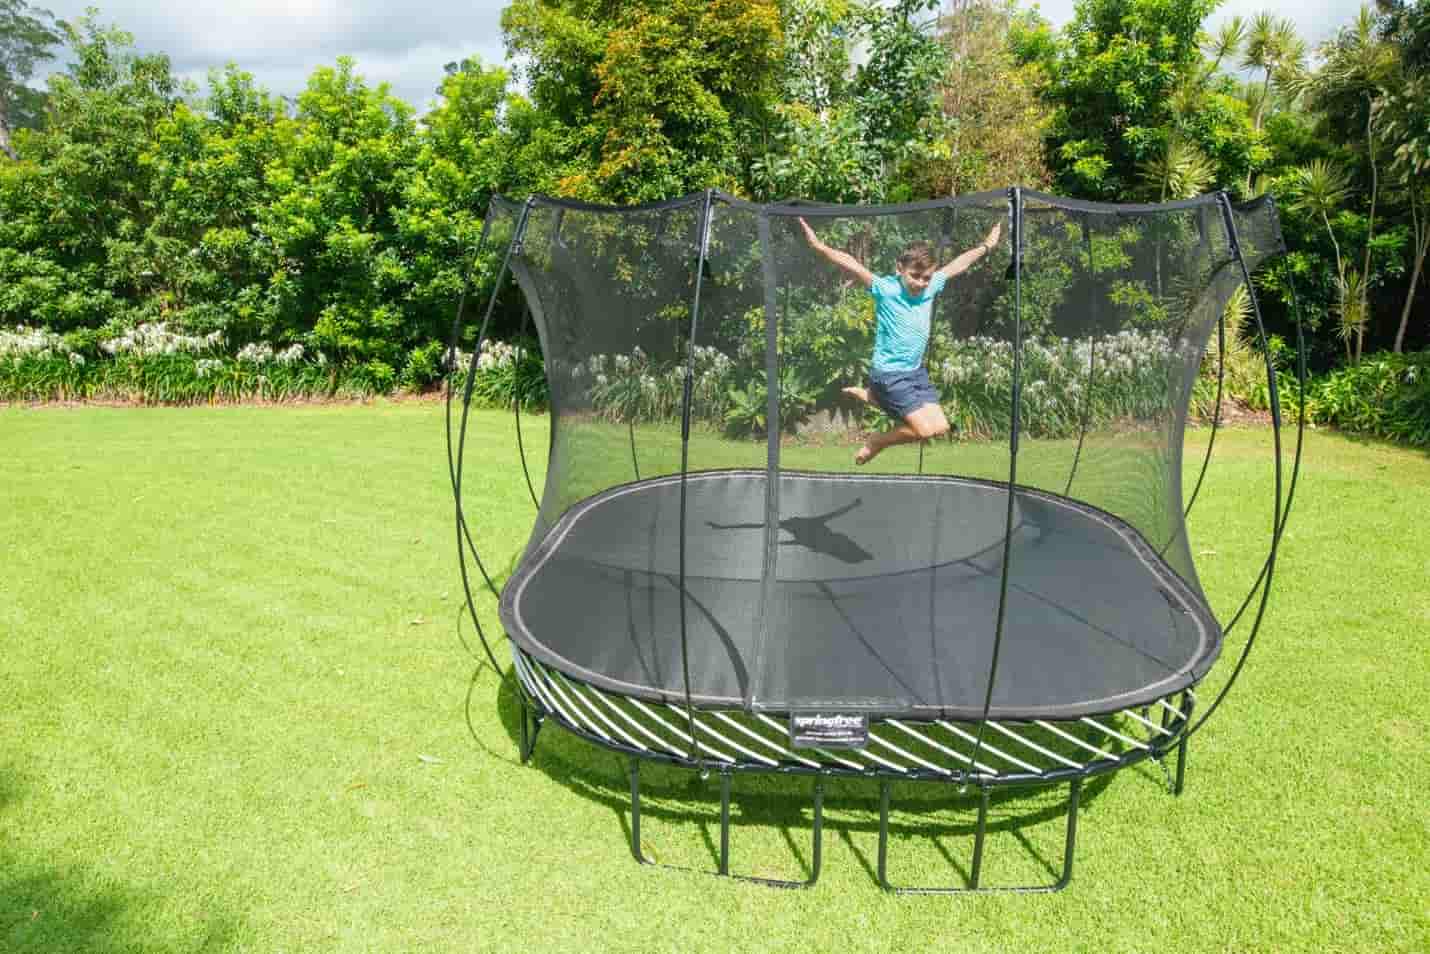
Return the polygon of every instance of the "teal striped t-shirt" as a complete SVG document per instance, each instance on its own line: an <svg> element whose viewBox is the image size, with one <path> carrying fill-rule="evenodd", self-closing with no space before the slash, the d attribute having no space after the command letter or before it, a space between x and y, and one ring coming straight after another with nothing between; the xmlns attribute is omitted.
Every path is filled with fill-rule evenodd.
<svg viewBox="0 0 1430 954"><path fill-rule="evenodd" d="M876 307L876 323L875 344L871 367L872 373L911 371L921 367L930 334L932 304L937 295L944 289L947 280L944 274L936 272L922 295L916 298L907 293L898 275L876 277L868 289Z"/></svg>

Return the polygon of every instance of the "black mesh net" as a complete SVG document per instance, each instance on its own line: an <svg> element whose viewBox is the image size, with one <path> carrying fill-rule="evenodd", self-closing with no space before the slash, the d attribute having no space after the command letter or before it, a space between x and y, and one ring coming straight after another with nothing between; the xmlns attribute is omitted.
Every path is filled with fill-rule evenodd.
<svg viewBox="0 0 1430 954"><path fill-rule="evenodd" d="M1242 274L1233 254L1233 229L1249 265L1282 249L1271 203L1233 209L1217 196L1157 207L1089 205L1032 193L995 192L903 207L860 209L804 204L755 206L715 192L642 208L608 209L547 200L494 208L516 244L511 267L536 320L551 390L551 449L537 527L502 597L502 619L512 637L541 659L606 688L673 702L690 695L699 704L780 710L825 707L876 712L1027 718L1107 711L1165 696L1197 681L1216 658L1222 635L1200 589L1182 521L1182 441L1188 404L1206 342ZM943 414L948 434L887 447L865 464L854 460L871 436L908 426L905 410L931 405ZM929 392L888 377L889 353L927 369ZM870 386L872 369L881 384L873 403L845 391ZM878 313L862 267L891 306ZM921 244L934 268L917 265Z"/></svg>

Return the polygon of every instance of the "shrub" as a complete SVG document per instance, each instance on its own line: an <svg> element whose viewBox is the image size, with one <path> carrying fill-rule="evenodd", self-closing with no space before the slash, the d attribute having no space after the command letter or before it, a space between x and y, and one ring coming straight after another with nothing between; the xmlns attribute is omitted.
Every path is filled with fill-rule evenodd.
<svg viewBox="0 0 1430 954"><path fill-rule="evenodd" d="M1417 446L1430 446L1430 351L1411 354L1380 353L1366 357L1359 364L1339 369L1307 383L1307 415L1310 422L1331 425L1348 431L1386 438ZM1294 406L1295 395L1288 390L1289 397L1282 402Z"/></svg>
<svg viewBox="0 0 1430 954"><path fill-rule="evenodd" d="M473 384L472 403L478 406L508 408L515 399L523 409L536 410L545 408L549 402L546 372L540 352L534 344L514 345L488 339L482 343ZM450 386L458 393L465 387L472 357L459 349L451 359L444 358L451 366L448 376Z"/></svg>
<svg viewBox="0 0 1430 954"><path fill-rule="evenodd" d="M152 404L178 404L319 398L341 393L365 396L391 390L391 369L383 376L367 365L341 371L329 365L323 353L308 354L300 343L278 348L263 342L249 343L235 356L223 355L221 335L189 336L159 323L147 323L107 337L89 331L61 336L34 329L0 330L0 400L121 400Z"/></svg>
<svg viewBox="0 0 1430 954"><path fill-rule="evenodd" d="M1182 359L1166 337L1128 330L1096 339L1045 338L1026 341L1023 346L1020 429L1030 437L1053 438L1076 436L1083 427L1094 429L1128 421L1155 421L1169 412L1169 377ZM1009 341L973 336L953 342L929 371L940 391L953 435L968 438L999 438L1007 436L1011 425L1013 349Z"/></svg>

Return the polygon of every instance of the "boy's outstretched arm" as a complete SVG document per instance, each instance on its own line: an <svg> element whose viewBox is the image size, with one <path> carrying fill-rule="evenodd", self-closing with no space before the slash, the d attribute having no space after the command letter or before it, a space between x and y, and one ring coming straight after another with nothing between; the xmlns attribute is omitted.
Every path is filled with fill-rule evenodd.
<svg viewBox="0 0 1430 954"><path fill-rule="evenodd" d="M823 243L804 219L800 217L798 221L811 248L819 255L835 265L866 288L870 287L874 280L873 274L861 263L856 258L841 250L831 248Z"/></svg>
<svg viewBox="0 0 1430 954"><path fill-rule="evenodd" d="M944 275L946 279L950 279L964 272L976 262L987 255L998 243L1001 233L1001 222L995 224L983 241L940 268L938 272Z"/></svg>

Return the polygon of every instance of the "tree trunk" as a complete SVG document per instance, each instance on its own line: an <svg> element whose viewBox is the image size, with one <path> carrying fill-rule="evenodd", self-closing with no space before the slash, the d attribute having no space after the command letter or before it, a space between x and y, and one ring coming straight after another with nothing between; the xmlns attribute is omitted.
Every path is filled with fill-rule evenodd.
<svg viewBox="0 0 1430 954"><path fill-rule="evenodd" d="M1337 274L1341 281L1344 281L1345 270L1340 247L1330 223L1327 214L1323 208L1321 214L1322 219L1334 248L1336 258L1337 270Z"/></svg>
<svg viewBox="0 0 1430 954"><path fill-rule="evenodd" d="M0 150L12 161L17 160L17 155L13 149L9 116L9 100L4 94L0 92Z"/></svg>
<svg viewBox="0 0 1430 954"><path fill-rule="evenodd" d="M1269 95L1269 90L1272 80L1272 67L1268 65L1262 91L1254 117L1254 129L1259 132L1261 130L1266 106Z"/></svg>
<svg viewBox="0 0 1430 954"><path fill-rule="evenodd" d="M1402 310L1393 349L1396 354L1403 352L1404 339L1418 283L1427 253L1430 249L1430 219L1422 219L1419 215L1418 202L1412 185L1411 206L1414 244L1414 257L1412 273Z"/></svg>
<svg viewBox="0 0 1430 954"><path fill-rule="evenodd" d="M1368 220L1363 272L1361 322L1356 335L1355 363L1358 363L1362 355L1364 332L1370 318L1368 299L1371 282L1371 253L1378 188L1378 173L1375 162L1374 141L1372 126L1375 103L1368 101L1367 124L1366 128L1368 155L1370 163L1372 182L1370 206Z"/></svg>
<svg viewBox="0 0 1430 954"><path fill-rule="evenodd" d="M1416 254L1409 288L1406 296L1394 345L1394 353L1402 353L1405 335L1418 281L1421 275L1426 253L1425 248L1422 244Z"/></svg>

